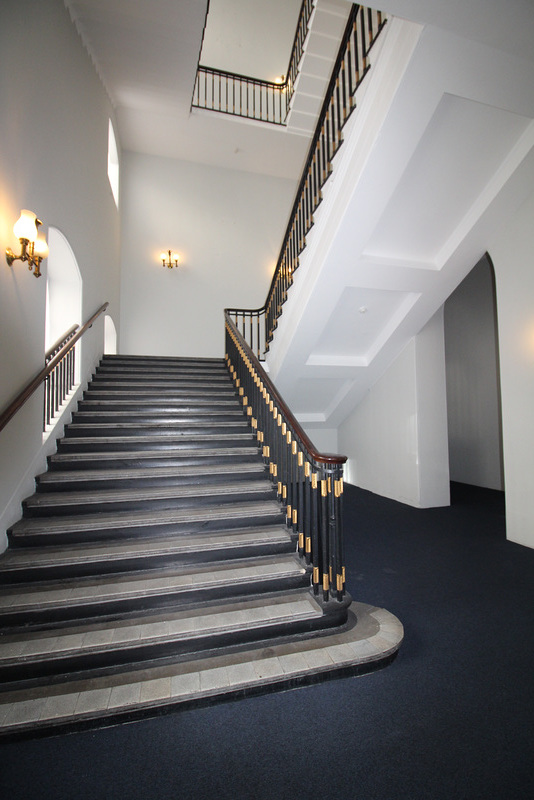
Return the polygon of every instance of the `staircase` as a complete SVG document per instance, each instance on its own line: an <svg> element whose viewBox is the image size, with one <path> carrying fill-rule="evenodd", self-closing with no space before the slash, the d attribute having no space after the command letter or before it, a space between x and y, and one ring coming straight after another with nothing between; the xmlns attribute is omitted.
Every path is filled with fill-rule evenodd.
<svg viewBox="0 0 534 800"><path fill-rule="evenodd" d="M9 547L0 560L0 722L31 707L35 726L42 717L47 703L59 696L62 712L54 711L53 719L65 718L65 701L107 690L107 708L92 709L92 715L109 713L110 692L119 685L141 684L148 674L171 668L181 675L197 660L256 649L256 660L272 647L316 638L333 626L339 631L347 619L347 608L339 603L334 613L325 613L311 593L309 570L296 553L296 537L290 532L261 459L253 433L223 361L162 358L104 356L49 464L49 471L37 478L36 492L23 503L23 518L9 530ZM66 718L74 719L74 707Z"/></svg>

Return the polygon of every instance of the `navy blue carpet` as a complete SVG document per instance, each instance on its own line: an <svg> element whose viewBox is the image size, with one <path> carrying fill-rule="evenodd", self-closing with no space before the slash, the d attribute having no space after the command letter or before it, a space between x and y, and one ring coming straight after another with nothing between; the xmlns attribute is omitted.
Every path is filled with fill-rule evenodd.
<svg viewBox="0 0 534 800"><path fill-rule="evenodd" d="M451 508L418 510L349 486L344 499L349 591L357 600L387 608L403 621L406 637L396 660L388 667L371 674L159 717L114 727L42 739L7 743L0 746L0 796L10 800L154 799L253 798L260 800L327 799L346 800L520 800L534 797L534 551L506 541L503 494L454 484Z"/></svg>

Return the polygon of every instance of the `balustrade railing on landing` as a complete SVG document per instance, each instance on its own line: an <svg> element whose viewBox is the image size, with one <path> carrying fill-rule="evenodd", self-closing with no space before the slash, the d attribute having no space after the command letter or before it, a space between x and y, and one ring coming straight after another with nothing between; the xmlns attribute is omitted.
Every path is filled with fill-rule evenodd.
<svg viewBox="0 0 534 800"><path fill-rule="evenodd" d="M287 525L297 536L299 554L311 570L311 580L314 593L325 604L333 600L337 604L350 600L345 591L345 570L343 557L342 504L344 455L319 454L278 393L255 355L238 330L230 315L226 311L226 363L242 401L245 412L250 418L266 466L280 502L285 505Z"/></svg>
<svg viewBox="0 0 534 800"><path fill-rule="evenodd" d="M294 90L296 80L315 0L303 0L301 7L287 72L280 82L275 82L257 79L215 68L199 65L192 100L192 107L208 110L279 125L285 124Z"/></svg>
<svg viewBox="0 0 534 800"><path fill-rule="evenodd" d="M43 416L43 430L49 425L72 389L75 382L75 346L77 342L107 308L109 303L105 302L85 323L82 327L75 325L45 354L45 366L21 391L0 415L0 432L4 428L26 402L42 384L45 384Z"/></svg>
<svg viewBox="0 0 534 800"><path fill-rule="evenodd" d="M299 258L306 244L306 236L313 224L313 216L322 199L322 189L332 171L332 161L343 141L343 128L356 105L355 93L369 70L369 54L386 21L381 12L355 4L350 14L319 118L317 127L309 149L306 164L297 191L270 288L264 306L259 309L227 309L239 330L250 332L250 336L243 334L260 360L264 360L293 280L293 276L299 265Z"/></svg>

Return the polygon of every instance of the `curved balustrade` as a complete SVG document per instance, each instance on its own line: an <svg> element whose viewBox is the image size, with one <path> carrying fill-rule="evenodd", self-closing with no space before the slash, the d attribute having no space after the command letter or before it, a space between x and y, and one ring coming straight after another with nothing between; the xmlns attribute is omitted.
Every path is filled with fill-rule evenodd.
<svg viewBox="0 0 534 800"><path fill-rule="evenodd" d="M322 454L318 452L269 379L255 355L226 310L226 363L256 435L266 468L276 489L279 501L285 505L287 525L298 537L298 553L311 568L313 592L326 604L333 599L339 603L345 600L345 569L343 561L342 500L343 488L343 465L347 458L342 455Z"/></svg>
<svg viewBox="0 0 534 800"><path fill-rule="evenodd" d="M343 128L356 105L355 94L369 68L369 53L385 24L382 12L354 4L349 17L315 132L308 154L307 161L299 184L268 295L264 306L258 310L242 309L231 309L233 319L240 328L244 319L251 330L265 332L263 341L260 346L256 340L249 342L262 361L271 342L289 290L293 282L293 276L299 265L299 257L306 244L306 236L313 224L313 216L322 199L322 189L332 171L332 161L343 141Z"/></svg>
<svg viewBox="0 0 534 800"><path fill-rule="evenodd" d="M106 302L101 306L81 328L74 326L46 355L47 362L44 367L23 389L4 411L0 416L0 431L4 428L17 412L39 387L42 383L46 383L44 421L45 426L49 421L61 403L60 396L66 389L70 380L74 381L74 358L68 357L76 343L106 309L110 303ZM48 399L50 399L50 405L47 409ZM73 382L66 393L72 388ZM50 386L54 387L52 392Z"/></svg>

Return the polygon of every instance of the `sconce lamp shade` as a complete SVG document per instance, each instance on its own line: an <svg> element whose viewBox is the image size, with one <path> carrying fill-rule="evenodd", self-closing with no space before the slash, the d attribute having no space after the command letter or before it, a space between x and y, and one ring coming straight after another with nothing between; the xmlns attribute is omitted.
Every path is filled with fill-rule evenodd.
<svg viewBox="0 0 534 800"><path fill-rule="evenodd" d="M36 216L33 212L23 209L19 218L14 225L13 232L18 239L25 239L32 243L36 241L38 233L37 226Z"/></svg>
<svg viewBox="0 0 534 800"><path fill-rule="evenodd" d="M43 233L40 232L37 237L34 244L34 255L40 259L44 259L48 257L49 252L49 248Z"/></svg>

